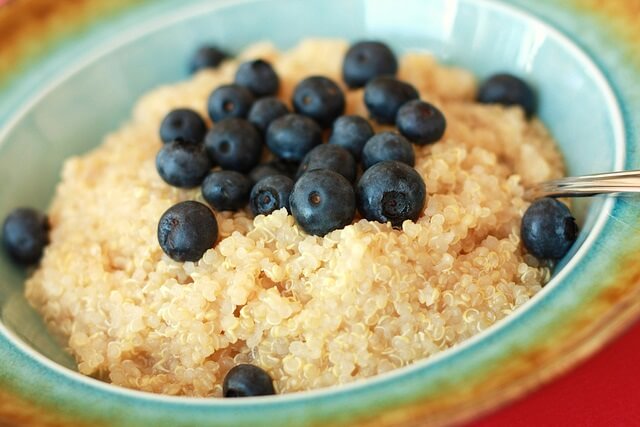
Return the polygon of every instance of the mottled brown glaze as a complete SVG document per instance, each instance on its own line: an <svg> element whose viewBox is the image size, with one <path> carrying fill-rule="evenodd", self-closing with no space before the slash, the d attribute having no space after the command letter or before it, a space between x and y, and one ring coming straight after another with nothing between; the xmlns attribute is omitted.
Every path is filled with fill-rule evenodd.
<svg viewBox="0 0 640 427"><path fill-rule="evenodd" d="M640 0L568 0L567 3L571 4L578 13L583 13L594 16L598 20L600 24L608 28L611 34L618 42L623 41L628 54L627 59L640 69Z"/></svg>
<svg viewBox="0 0 640 427"><path fill-rule="evenodd" d="M0 388L0 426L7 427L88 427L99 427L102 425L94 423L88 424L71 419L52 410L39 407L30 402L23 400L12 394L8 394Z"/></svg>
<svg viewBox="0 0 640 427"><path fill-rule="evenodd" d="M112 15L126 7L145 0L14 0L0 5L0 86L4 85L14 76L26 69L31 59L41 55L61 42L79 33L95 22Z"/></svg>
<svg viewBox="0 0 640 427"><path fill-rule="evenodd" d="M413 406L402 406L359 420L358 425L367 426L394 425L443 425L459 423L506 403L537 387L587 357L628 326L640 313L640 265L630 257L619 261L618 275L612 276L610 286L584 304L585 310L574 310L559 329L545 330L535 344L525 349L515 349L502 360L494 362L499 368L481 370L462 387L458 384L444 385L433 399L426 398ZM63 40L78 33L106 15L114 13L139 0L13 0L0 7L0 86L27 67L30 59L39 56ZM640 68L640 0L564 0L579 13L590 14L608 28L616 39L623 40L631 62ZM42 408L29 401L3 391L0 386L0 426L82 426L87 425L55 413L53 408ZM350 421L344 424L355 425Z"/></svg>

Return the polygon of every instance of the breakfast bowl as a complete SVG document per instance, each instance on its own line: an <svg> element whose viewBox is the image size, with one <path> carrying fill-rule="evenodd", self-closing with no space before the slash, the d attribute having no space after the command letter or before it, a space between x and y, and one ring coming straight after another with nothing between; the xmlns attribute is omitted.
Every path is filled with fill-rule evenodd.
<svg viewBox="0 0 640 427"><path fill-rule="evenodd" d="M640 85L632 79L638 65L632 46L633 30L611 33L605 13L624 23L624 10L595 11L580 3L508 2L481 0L414 0L405 2L350 0L307 2L288 0L207 1L95 2L76 17L61 6L51 6L52 22L66 19L64 38L53 29L50 34L21 34L24 43L3 51L21 60L6 71L0 91L0 217L4 218L17 205L46 209L52 199L65 160L89 151L130 117L137 99L156 87L189 78L186 65L197 46L211 41L234 53L265 39L283 51L308 38L385 40L396 52L430 52L441 62L468 69L480 80L500 71L522 76L535 87L539 98L538 115L559 145L569 176L638 168L637 137ZM571 207L581 230L570 251L554 266L552 277L542 290L507 316L455 346L403 367L353 382L280 395L232 399L162 395L119 387L84 375L25 298L24 282L29 272L13 265L5 254L0 259L0 421L10 425L116 425L120 426L265 425L441 425L463 422L526 393L591 354L637 317L640 267L632 259L640 246L637 199L632 196L575 199ZM19 1L0 9L0 14L20 13L29 21ZM29 38L51 43L28 57Z"/></svg>

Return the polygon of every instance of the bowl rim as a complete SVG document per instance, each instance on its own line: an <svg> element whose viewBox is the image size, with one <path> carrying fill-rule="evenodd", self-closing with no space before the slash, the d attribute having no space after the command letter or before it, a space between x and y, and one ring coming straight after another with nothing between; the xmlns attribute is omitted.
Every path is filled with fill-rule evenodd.
<svg viewBox="0 0 640 427"><path fill-rule="evenodd" d="M73 381L77 381L110 394L117 394L150 401L175 404L182 406L241 406L299 401L361 389L369 385L386 383L399 377L406 377L416 370L420 370L467 350L489 336L494 336L531 311L530 308L553 292L559 285L575 268L603 231L610 218L615 201L609 197L600 208L591 231L571 258L541 291L511 314L470 338L459 344L404 367L368 378L355 380L351 383L286 394L243 399L214 399L198 397L172 396L130 389L97 380L60 365L33 349L1 321L0 332L24 355ZM99 44L96 49L79 58L58 74L47 80L46 86L27 100L3 123L0 129L0 145L7 139L7 135L32 107L58 86L98 59L136 39L178 22L190 19L200 13L211 13L217 9L249 3L268 2L269 0L220 0L210 3L197 3L187 5L172 15L158 14L153 19ZM486 8L494 9L514 16L533 24L544 31L546 35L553 38L590 70L588 74L596 81L607 101L607 109L616 122L612 124L614 135L614 170L622 170L626 162L627 134L621 102L614 89L615 85L587 50L580 47L577 41L556 27L544 21L531 11L495 0L456 0L457 3L481 4Z"/></svg>

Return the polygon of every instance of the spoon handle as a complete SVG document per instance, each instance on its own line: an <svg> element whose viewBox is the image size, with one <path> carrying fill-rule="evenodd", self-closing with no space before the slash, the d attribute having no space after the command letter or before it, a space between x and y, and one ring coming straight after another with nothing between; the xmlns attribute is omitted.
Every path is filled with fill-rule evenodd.
<svg viewBox="0 0 640 427"><path fill-rule="evenodd" d="M569 177L543 182L538 184L528 189L525 193L525 197L529 199L533 199L541 197L580 197L591 196L601 194L624 193L640 193L640 171L636 170L626 171L587 175L576 177Z"/></svg>

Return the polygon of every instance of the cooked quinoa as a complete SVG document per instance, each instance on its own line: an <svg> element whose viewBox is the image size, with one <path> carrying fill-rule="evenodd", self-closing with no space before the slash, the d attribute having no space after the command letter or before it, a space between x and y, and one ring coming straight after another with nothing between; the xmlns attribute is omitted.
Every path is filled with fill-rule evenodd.
<svg viewBox="0 0 640 427"><path fill-rule="evenodd" d="M549 278L551 272L523 251L520 241L520 220L528 204L522 197L527 184L563 175L563 161L544 125L536 119L526 120L521 109L475 104L476 79L467 71L440 65L424 53L408 53L400 59L399 77L415 85L422 98L439 107L449 122L444 138L433 146L416 147L416 169L426 182L428 197L424 212L417 223L406 221L401 229L357 218L353 224L320 237L306 235L284 209L255 219L248 211L216 213L220 231L219 242L197 262L176 263L163 253L157 241L156 227L162 213L180 200L203 200L199 189L183 190L166 185L156 172L155 157L161 145L158 133L159 123L172 108L189 107L206 117L206 98L216 86L232 81L239 61L260 57L272 62L281 79L280 97L288 101L296 83L308 75L325 75L340 82L340 67L348 43L335 40L306 40L288 52L279 52L268 43L256 44L215 70L201 71L190 80L156 89L140 99L129 122L106 138L103 144L88 154L68 159L48 215L52 224L51 241L38 269L26 283L26 296L75 357L80 372L126 387L173 395L220 396L225 373L237 363L254 363L271 374L278 392L291 392L345 383L401 367L444 350L489 327L531 298ZM347 113L367 116L362 90L347 91Z"/></svg>

